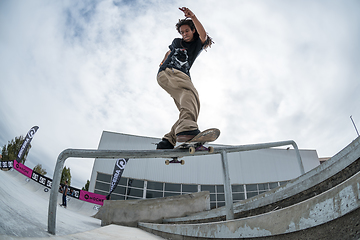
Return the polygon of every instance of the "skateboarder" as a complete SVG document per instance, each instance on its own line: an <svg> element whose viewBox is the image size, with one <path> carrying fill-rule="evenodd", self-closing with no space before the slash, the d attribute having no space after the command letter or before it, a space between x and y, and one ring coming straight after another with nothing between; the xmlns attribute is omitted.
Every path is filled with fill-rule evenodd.
<svg viewBox="0 0 360 240"><path fill-rule="evenodd" d="M185 7L180 8L186 18L179 21L176 25L177 31L181 34L182 38L175 38L169 47L170 50L166 53L164 58L160 65L159 71L157 76L157 80L159 84L165 91L169 93L174 100L179 112L179 118L172 127L170 132L165 135L157 145L157 149L173 149L177 142L184 142L190 140L200 132L198 128L197 122L200 106L198 93L191 80L189 71L195 60L202 50L212 45L213 41L207 34L204 28L193 12Z"/></svg>

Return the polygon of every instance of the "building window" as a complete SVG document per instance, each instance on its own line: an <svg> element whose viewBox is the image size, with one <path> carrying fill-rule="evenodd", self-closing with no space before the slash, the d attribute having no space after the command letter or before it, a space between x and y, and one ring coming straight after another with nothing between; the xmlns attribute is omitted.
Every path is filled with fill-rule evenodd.
<svg viewBox="0 0 360 240"><path fill-rule="evenodd" d="M185 184L165 183L161 182L145 181L137 179L121 178L117 187L111 195L111 200L126 200L146 198L158 198L172 196L197 192L198 190L210 192L210 207L211 209L225 206L225 202L224 185L207 185ZM233 202L236 202L253 197L287 183L287 181L275 182L255 184L232 184ZM94 194L95 193L103 195L107 195L110 189L111 175L102 173L98 173L96 179Z"/></svg>
<svg viewBox="0 0 360 240"><path fill-rule="evenodd" d="M283 182L276 182L257 184L249 184L245 186L246 188L246 199L253 197L268 191L282 185L287 183L287 181Z"/></svg>
<svg viewBox="0 0 360 240"><path fill-rule="evenodd" d="M126 186L118 185L115 190L114 190L112 194L116 194L124 196L126 196L127 190Z"/></svg>
<svg viewBox="0 0 360 240"><path fill-rule="evenodd" d="M174 192L181 193L181 184L175 184L169 183L165 183L165 191L168 192Z"/></svg>
<svg viewBox="0 0 360 240"><path fill-rule="evenodd" d="M181 195L180 193L174 192L164 192L164 197L168 197L172 196Z"/></svg>
<svg viewBox="0 0 360 240"><path fill-rule="evenodd" d="M155 191L147 190L146 193L146 198L159 198L164 197L163 192L164 191L158 192L160 191Z"/></svg>
<svg viewBox="0 0 360 240"><path fill-rule="evenodd" d="M269 183L270 189L273 189L279 186L280 186L278 182L271 182L273 183Z"/></svg>
<svg viewBox="0 0 360 240"><path fill-rule="evenodd" d="M121 178L118 185L111 195L111 199L113 200L117 200L138 199L143 198L144 185L144 181L135 179ZM94 193L100 194L103 195L107 195L110 189L111 175L102 173L98 173L97 176L96 180Z"/></svg>
<svg viewBox="0 0 360 240"><path fill-rule="evenodd" d="M201 191L209 191L211 193L215 193L215 186L213 185L201 185Z"/></svg>
<svg viewBox="0 0 360 240"><path fill-rule="evenodd" d="M98 172L96 180L108 183L111 181L111 175L99 173Z"/></svg>
<svg viewBox="0 0 360 240"><path fill-rule="evenodd" d="M159 198L164 197L164 183L160 182L157 182L147 181L147 187L146 194L146 198Z"/></svg>
<svg viewBox="0 0 360 240"><path fill-rule="evenodd" d="M280 185L281 186L286 184L287 182L288 184L288 181L284 181L279 183Z"/></svg>
<svg viewBox="0 0 360 240"><path fill-rule="evenodd" d="M128 182L128 186L134 188L139 188L143 189L144 187L144 181L142 180L133 179L129 179Z"/></svg>
<svg viewBox="0 0 360 240"><path fill-rule="evenodd" d="M182 184L182 194L191 193L198 192L198 185L194 185Z"/></svg>
<svg viewBox="0 0 360 240"><path fill-rule="evenodd" d="M216 196L215 185L201 185L201 191L209 191L210 193L210 207L211 209L216 208L217 204L216 203Z"/></svg>
<svg viewBox="0 0 360 240"><path fill-rule="evenodd" d="M139 199L143 198L144 185L144 181L142 180L132 179L128 179L127 189L126 196L126 200L135 199Z"/></svg>
<svg viewBox="0 0 360 240"><path fill-rule="evenodd" d="M139 199L143 198L143 189L128 188L128 190L126 196L126 200L135 199Z"/></svg>
<svg viewBox="0 0 360 240"><path fill-rule="evenodd" d="M224 185L201 185L201 191L209 191L210 193L210 207L211 209L220 207L225 206L225 198L224 189Z"/></svg>
<svg viewBox="0 0 360 240"><path fill-rule="evenodd" d="M233 201L233 202L237 202L245 199L245 194L244 185L232 185Z"/></svg>
<svg viewBox="0 0 360 240"><path fill-rule="evenodd" d="M148 181L147 184L147 189L162 191L161 192L163 191L163 186L164 184L160 182L156 182Z"/></svg>
<svg viewBox="0 0 360 240"><path fill-rule="evenodd" d="M259 194L263 193L270 190L269 185L268 183L263 183L265 184L258 184Z"/></svg>

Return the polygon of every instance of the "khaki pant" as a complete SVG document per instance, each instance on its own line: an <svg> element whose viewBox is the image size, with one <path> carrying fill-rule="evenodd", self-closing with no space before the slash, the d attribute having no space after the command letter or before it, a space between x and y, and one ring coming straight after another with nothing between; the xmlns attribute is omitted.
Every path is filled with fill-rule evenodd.
<svg viewBox="0 0 360 240"><path fill-rule="evenodd" d="M200 107L200 103L198 93L193 84L189 76L179 70L175 69L166 68L165 70L160 72L157 77L157 80L160 86L171 95L179 111L179 118L172 127L170 132L165 135L164 138L170 141L171 144L176 145L176 134L185 131L189 131L198 129L197 121L199 113Z"/></svg>

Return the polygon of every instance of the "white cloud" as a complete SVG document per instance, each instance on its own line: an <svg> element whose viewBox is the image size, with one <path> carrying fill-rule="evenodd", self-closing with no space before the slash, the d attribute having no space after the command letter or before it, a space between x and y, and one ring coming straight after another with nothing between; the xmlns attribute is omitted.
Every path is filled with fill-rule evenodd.
<svg viewBox="0 0 360 240"><path fill-rule="evenodd" d="M2 146L15 136L24 135L34 125L40 126L27 161L32 167L41 162L52 176L56 158L61 151L67 148L96 148L102 131L106 130L146 136L162 137L176 120L178 113L170 97L157 85L156 78L158 66L173 38L179 37L174 26L178 19L184 17L177 7L187 6L195 12L215 42L212 48L201 54L192 68L191 75L200 95L201 105L199 124L201 129L217 127L223 132L217 142L228 144L243 144L294 139L300 148L316 149L320 156L332 156L357 136L349 118L352 114L356 123L360 122L359 93L359 5L358 1L349 1L346 5L339 1L263 1L197 1L179 2L156 1L116 2L115 6L112 1L67 1L50 3L43 1L20 2L3 0L0 12L0 59L0 100L2 104L0 126ZM76 160L67 160L66 165L71 167L76 187L82 187L90 176L92 160Z"/></svg>

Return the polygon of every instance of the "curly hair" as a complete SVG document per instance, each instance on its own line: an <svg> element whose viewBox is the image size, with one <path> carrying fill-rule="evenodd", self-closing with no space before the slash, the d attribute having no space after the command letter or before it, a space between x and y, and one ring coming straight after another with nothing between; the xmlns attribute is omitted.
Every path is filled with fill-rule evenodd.
<svg viewBox="0 0 360 240"><path fill-rule="evenodd" d="M187 18L183 19L179 19L178 23L176 25L176 29L181 35L180 28L180 27L184 25L188 25L192 31L195 29L194 37L196 40L199 36L199 35L192 20ZM213 43L214 43L211 37L207 34L207 39L204 45L204 49L206 50L209 46L210 48Z"/></svg>

